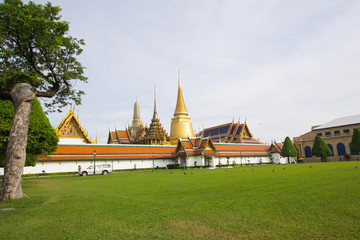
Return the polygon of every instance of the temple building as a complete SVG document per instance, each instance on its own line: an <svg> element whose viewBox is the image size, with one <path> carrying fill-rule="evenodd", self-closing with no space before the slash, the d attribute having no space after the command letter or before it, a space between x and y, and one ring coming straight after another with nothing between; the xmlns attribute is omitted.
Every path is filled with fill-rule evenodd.
<svg viewBox="0 0 360 240"><path fill-rule="evenodd" d="M154 96L154 110L152 119L149 127L143 126L140 116L140 108L137 100L134 105L133 123L124 130L109 131L108 144L96 144L88 137L88 133L81 126L72 109L56 130L61 140L57 151L45 157L38 159L36 167L24 167L24 174L47 172L76 172L79 165L86 166L103 163L111 164L113 170L130 169L142 169L158 167L166 167L170 164L179 164L183 167L196 166L209 166L213 168L220 165L253 164L272 163L275 158L274 154L279 154L280 145L273 146L270 153L270 146L254 139L246 123L242 124L233 122L206 129L199 135L195 137L192 126L192 121L186 108L180 81L180 75L178 72L178 91L174 114L171 123L170 138L166 133L159 120L157 111L156 100Z"/></svg>
<svg viewBox="0 0 360 240"><path fill-rule="evenodd" d="M233 119L233 121L232 122L204 129L204 130L197 134L198 136L211 137L212 141L216 142L229 143L244 143L259 144L263 144L254 138L250 131L246 122L246 121L242 124L241 125L239 120L236 124Z"/></svg>
<svg viewBox="0 0 360 240"><path fill-rule="evenodd" d="M298 151L299 158L304 162L320 162L321 160L320 156L312 156L312 149L315 137L320 135L329 147L333 154L327 157L327 161L341 161L346 160L345 156L351 156L352 159L356 160L360 160L359 153L354 153L350 151L350 143L352 139L353 131L354 128L360 128L360 114L356 115L337 118L329 122L322 125L313 126L310 131L298 137L294 137L294 144Z"/></svg>
<svg viewBox="0 0 360 240"><path fill-rule="evenodd" d="M71 107L68 113L55 130L56 133L59 139L59 144L88 144L95 143L88 135L88 131L82 127L78 119L75 114L74 110L75 106L74 107L74 108Z"/></svg>

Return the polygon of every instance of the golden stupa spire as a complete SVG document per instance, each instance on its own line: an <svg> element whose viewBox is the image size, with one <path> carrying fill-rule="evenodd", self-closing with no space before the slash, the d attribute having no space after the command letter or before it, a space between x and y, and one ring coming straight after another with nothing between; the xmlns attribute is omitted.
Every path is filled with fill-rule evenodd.
<svg viewBox="0 0 360 240"><path fill-rule="evenodd" d="M194 137L191 118L188 115L185 105L180 82L180 70L178 73L178 91L176 107L175 109L174 116L172 119L171 123L170 138L170 142L172 145L176 145L179 138L186 139L190 137Z"/></svg>
<svg viewBox="0 0 360 240"><path fill-rule="evenodd" d="M174 116L180 115L184 115L187 116L188 114L185 104L182 92L180 80L180 71L178 71L178 90L177 101L176 108L174 114Z"/></svg>
<svg viewBox="0 0 360 240"><path fill-rule="evenodd" d="M131 127L135 127L133 128L139 127L142 123L141 124L140 109L139 104L137 99L136 97L136 102L134 104L134 110L132 123Z"/></svg>
<svg viewBox="0 0 360 240"><path fill-rule="evenodd" d="M158 119L158 117L156 105L156 96L155 85L154 87L154 108L153 119Z"/></svg>

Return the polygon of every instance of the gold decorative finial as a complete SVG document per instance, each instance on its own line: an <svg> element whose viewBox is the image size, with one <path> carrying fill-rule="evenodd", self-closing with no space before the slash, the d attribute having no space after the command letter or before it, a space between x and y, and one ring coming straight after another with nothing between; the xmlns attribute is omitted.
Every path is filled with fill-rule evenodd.
<svg viewBox="0 0 360 240"><path fill-rule="evenodd" d="M185 104L181 87L180 78L180 71L178 71L178 90L177 101L176 108L174 114L174 116L180 115L184 115L187 116L188 114Z"/></svg>
<svg viewBox="0 0 360 240"><path fill-rule="evenodd" d="M156 105L156 95L155 84L154 86L154 108L153 119L158 119L158 117Z"/></svg>

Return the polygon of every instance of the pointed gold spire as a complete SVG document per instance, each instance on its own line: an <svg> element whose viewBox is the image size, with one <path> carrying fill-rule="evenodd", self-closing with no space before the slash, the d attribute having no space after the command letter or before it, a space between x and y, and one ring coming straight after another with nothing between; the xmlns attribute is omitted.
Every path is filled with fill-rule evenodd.
<svg viewBox="0 0 360 240"><path fill-rule="evenodd" d="M187 116L188 114L185 104L181 87L180 78L180 71L178 71L178 90L177 101L176 108L174 114L174 116L179 115L183 115Z"/></svg>
<svg viewBox="0 0 360 240"><path fill-rule="evenodd" d="M156 105L156 96L155 85L154 87L154 108L153 119L158 119L158 117Z"/></svg>
<svg viewBox="0 0 360 240"><path fill-rule="evenodd" d="M178 90L177 101L175 110L174 115L171 122L170 141L171 145L176 145L179 138L186 139L190 137L194 137L194 135L192 125L191 117L187 116L189 115L185 106L185 104L182 92L180 81L180 71L178 71Z"/></svg>

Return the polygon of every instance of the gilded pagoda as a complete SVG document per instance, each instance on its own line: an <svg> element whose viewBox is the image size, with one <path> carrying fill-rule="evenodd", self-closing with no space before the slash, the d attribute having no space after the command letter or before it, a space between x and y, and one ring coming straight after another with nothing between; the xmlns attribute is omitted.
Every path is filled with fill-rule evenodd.
<svg viewBox="0 0 360 240"><path fill-rule="evenodd" d="M163 128L158 117L156 105L156 100L155 91L154 93L154 110L153 115L150 126L149 127L146 131L145 135L138 140L137 142L138 144L155 145L167 145L168 143L169 138L166 132Z"/></svg>

